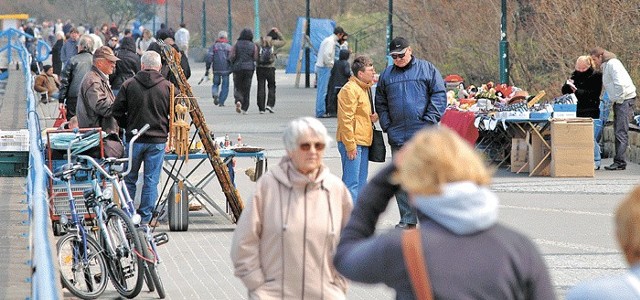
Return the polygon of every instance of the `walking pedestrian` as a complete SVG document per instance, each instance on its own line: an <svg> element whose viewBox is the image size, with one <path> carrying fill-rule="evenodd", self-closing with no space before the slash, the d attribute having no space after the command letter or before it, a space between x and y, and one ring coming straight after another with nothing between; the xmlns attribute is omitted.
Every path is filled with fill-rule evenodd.
<svg viewBox="0 0 640 300"><path fill-rule="evenodd" d="M67 120L70 120L76 113L78 99L80 89L84 76L91 70L93 62L93 57L92 53L94 50L93 39L87 35L81 37L78 42L78 49L79 53L70 59L68 63L64 66L61 77L61 84L59 94L59 103L61 109L66 109Z"/></svg>
<svg viewBox="0 0 640 300"><path fill-rule="evenodd" d="M232 239L231 254L235 274L243 283L248 291L248 299L345 299L347 284L343 277L336 271L332 263L335 247L352 208L352 201L347 189L337 176L333 175L323 162L324 151L331 139L322 123L315 118L304 117L290 121L283 135L284 145L287 152L286 156L259 179L252 200L248 202L238 222Z"/></svg>
<svg viewBox="0 0 640 300"><path fill-rule="evenodd" d="M232 47L229 58L231 62L233 74L234 86L234 97L237 113L247 114L249 106L251 84L256 62L258 59L258 49L257 45L253 43L253 32L248 28L244 28L241 32L236 44Z"/></svg>
<svg viewBox="0 0 640 300"><path fill-rule="evenodd" d="M284 46L285 44L284 38L278 28L273 27L265 37L261 37L259 45L259 52L258 61L256 69L257 85L257 104L260 113L264 113L265 110L271 113L275 112L274 108L275 104L276 96L275 66L278 50ZM268 93L266 93L265 84L266 83L268 89Z"/></svg>
<svg viewBox="0 0 640 300"><path fill-rule="evenodd" d="M226 31L219 31L217 40L216 40L209 50L206 66L205 76L209 76L210 68L213 73L212 87L211 88L214 105L224 107L224 104L228 96L229 88L229 76L231 72L231 67L229 59L231 50L231 46L227 38L228 36Z"/></svg>

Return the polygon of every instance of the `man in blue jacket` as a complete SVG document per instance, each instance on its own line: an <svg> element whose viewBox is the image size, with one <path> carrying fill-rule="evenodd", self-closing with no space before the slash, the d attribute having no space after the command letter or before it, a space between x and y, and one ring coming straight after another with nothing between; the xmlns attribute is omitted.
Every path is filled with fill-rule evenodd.
<svg viewBox="0 0 640 300"><path fill-rule="evenodd" d="M389 45L390 54L394 64L389 66L380 74L376 89L375 106L382 130L387 133L393 156L416 132L424 127L438 124L446 107L446 97L444 81L438 69L430 62L415 58L412 54L412 50L407 40L402 37L395 37ZM395 226L401 228L414 228L417 222L417 218L414 207L409 206L407 192L399 191L395 194L401 217L400 222Z"/></svg>

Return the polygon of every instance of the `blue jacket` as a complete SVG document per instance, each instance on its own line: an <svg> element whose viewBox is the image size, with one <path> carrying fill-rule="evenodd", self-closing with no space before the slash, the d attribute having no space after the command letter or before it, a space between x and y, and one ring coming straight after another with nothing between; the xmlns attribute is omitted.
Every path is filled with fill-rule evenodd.
<svg viewBox="0 0 640 300"><path fill-rule="evenodd" d="M444 82L440 73L430 62L413 57L409 64L402 68L392 65L386 68L380 75L376 90L375 107L378 114L382 130L387 133L390 146L395 147L400 147L413 136L415 132L428 125L436 125L440 120L446 107L446 94Z"/></svg>

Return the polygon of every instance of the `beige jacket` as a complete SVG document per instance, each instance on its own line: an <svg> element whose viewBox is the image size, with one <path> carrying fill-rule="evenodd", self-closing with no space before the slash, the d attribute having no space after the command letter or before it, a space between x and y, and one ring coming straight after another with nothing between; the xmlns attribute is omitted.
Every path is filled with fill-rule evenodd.
<svg viewBox="0 0 640 300"><path fill-rule="evenodd" d="M352 209L352 201L349 191L340 179L323 166L317 179L313 181L296 170L288 157L284 157L278 165L273 167L258 181L255 195L246 205L238 222L233 238L231 252L235 275L241 279L248 290L250 299L345 299L347 285L345 279L337 273L332 262L341 231L346 224Z"/></svg>

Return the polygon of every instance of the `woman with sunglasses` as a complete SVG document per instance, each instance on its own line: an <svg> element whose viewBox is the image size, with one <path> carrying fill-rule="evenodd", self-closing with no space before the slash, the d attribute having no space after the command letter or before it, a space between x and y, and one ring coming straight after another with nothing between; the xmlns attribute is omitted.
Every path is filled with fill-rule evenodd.
<svg viewBox="0 0 640 300"><path fill-rule="evenodd" d="M351 194L338 176L333 175L323 163L324 151L331 140L324 125L315 118L303 117L290 122L284 132L283 139L287 155L259 179L254 196L247 204L237 224L232 242L231 253L235 275L240 278L248 290L248 299L345 299L346 281L335 269L332 262L341 231L346 224L352 208Z"/></svg>

